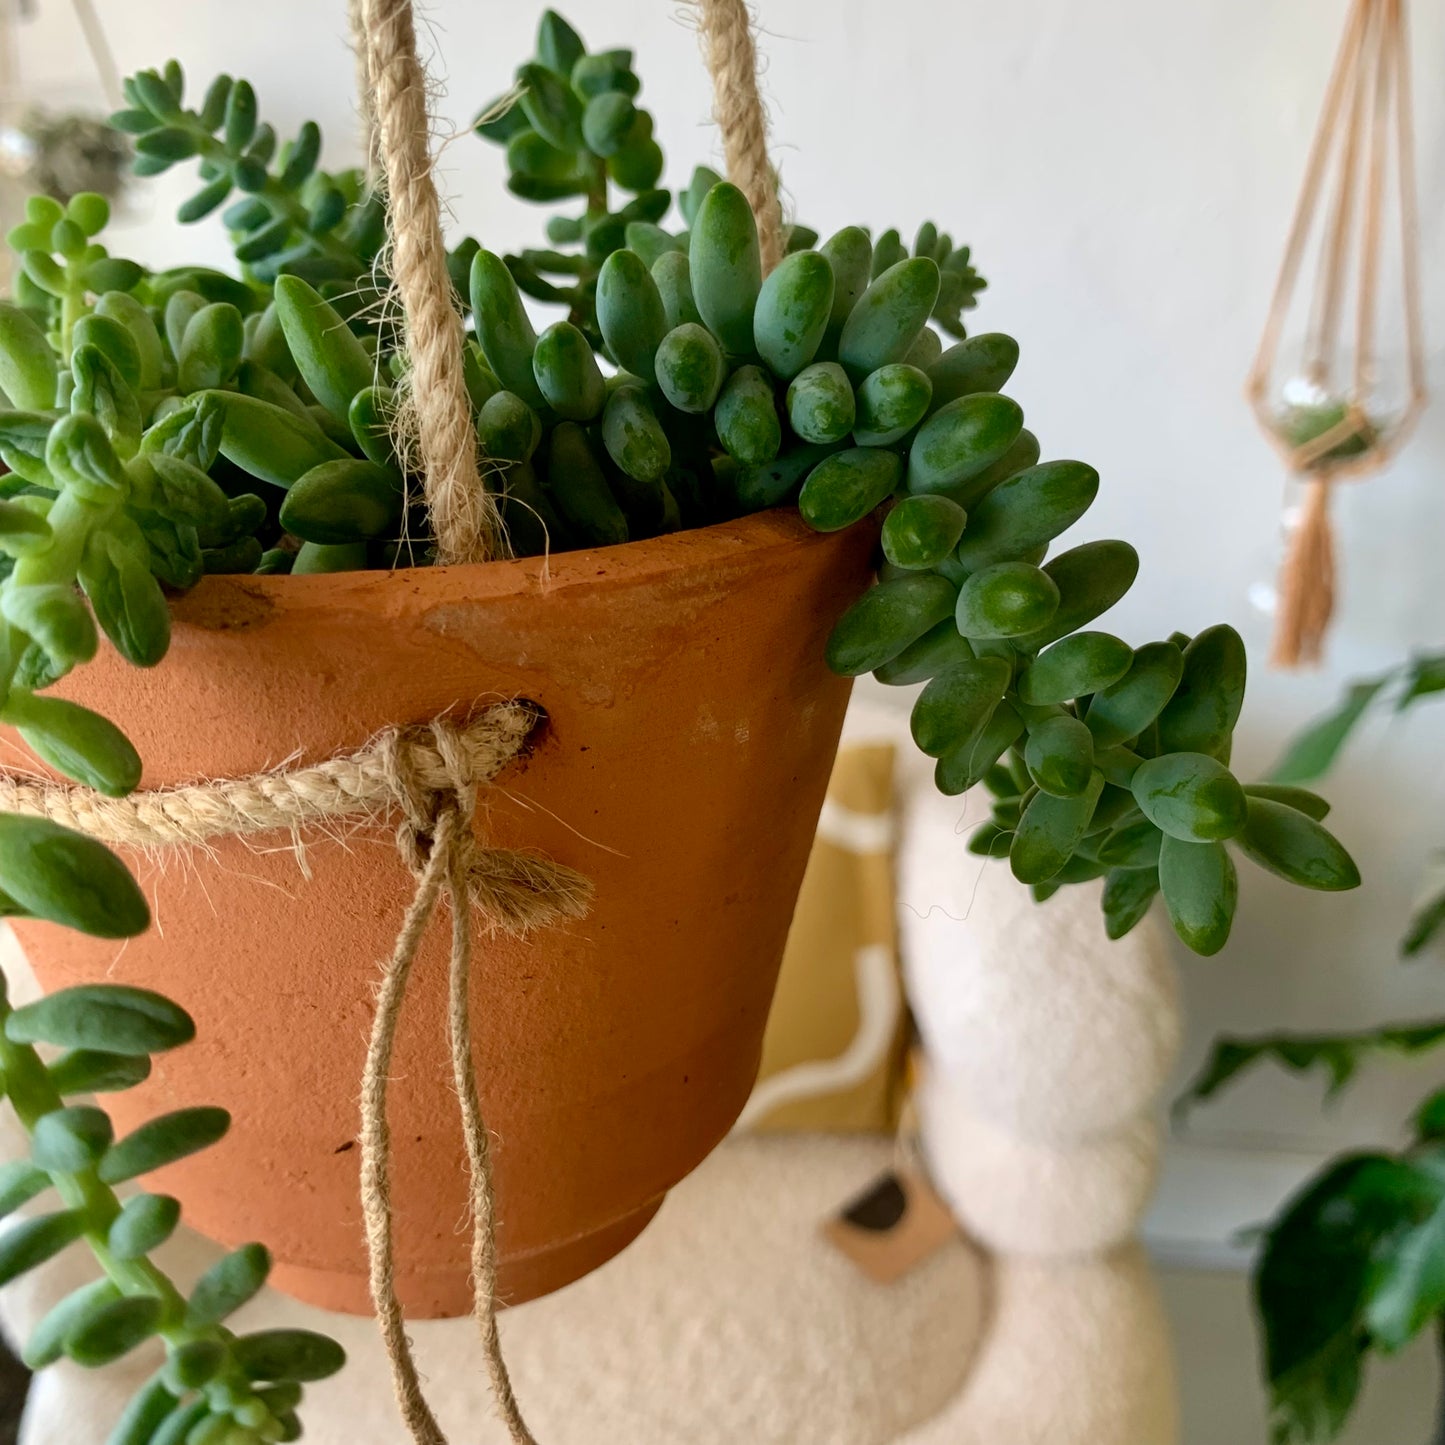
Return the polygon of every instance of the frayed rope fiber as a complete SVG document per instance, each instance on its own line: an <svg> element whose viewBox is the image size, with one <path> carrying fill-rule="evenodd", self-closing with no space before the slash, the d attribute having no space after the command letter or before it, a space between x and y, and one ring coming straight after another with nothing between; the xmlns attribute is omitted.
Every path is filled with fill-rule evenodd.
<svg viewBox="0 0 1445 1445"><path fill-rule="evenodd" d="M488 706L461 725L443 717L421 727L387 730L355 753L312 765L107 798L80 787L13 777L0 778L0 809L48 818L112 844L143 848L196 845L215 839L350 818L374 822L398 813L397 848L418 883L382 979L361 1088L361 1185L373 1297L392 1370L397 1402L416 1445L446 1445L446 1439L424 1397L395 1288L387 1095L397 1025L416 953L444 893L453 913L449 982L449 1045L470 1167L471 1257L474 1308L496 1404L515 1445L535 1445L512 1390L497 1331L495 1223L490 1145L475 1076L469 987L475 915L489 931L518 935L587 914L592 883L576 870L524 851L486 847L475 839L476 795L525 749L545 714L532 703L514 701Z"/></svg>

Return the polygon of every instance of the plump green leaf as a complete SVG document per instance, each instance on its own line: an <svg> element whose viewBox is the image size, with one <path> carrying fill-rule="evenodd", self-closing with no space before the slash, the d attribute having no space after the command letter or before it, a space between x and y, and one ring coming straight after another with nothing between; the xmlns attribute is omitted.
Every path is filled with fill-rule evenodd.
<svg viewBox="0 0 1445 1445"><path fill-rule="evenodd" d="M1344 891L1360 885L1359 870L1345 848L1320 824L1295 808L1261 797L1247 798L1247 818L1236 840L1241 850L1255 863L1299 885L1326 891Z"/></svg>
<svg viewBox="0 0 1445 1445"><path fill-rule="evenodd" d="M531 126L551 144L564 151L575 151L583 147L581 124L583 108L577 95L557 74L543 65L527 64L518 69L518 80L525 87L520 100L520 106Z"/></svg>
<svg viewBox="0 0 1445 1445"><path fill-rule="evenodd" d="M955 621L950 616L932 628L889 662L874 671L874 676L881 683L898 686L927 681L948 667L960 662L971 660L975 655L973 648L958 632Z"/></svg>
<svg viewBox="0 0 1445 1445"><path fill-rule="evenodd" d="M0 1218L6 1217L51 1186L50 1176L27 1160L9 1160L0 1165Z"/></svg>
<svg viewBox="0 0 1445 1445"><path fill-rule="evenodd" d="M283 276L276 281L274 305L290 352L302 376L319 402L339 421L346 422L352 398L375 381L375 363L337 311L309 284L297 276Z"/></svg>
<svg viewBox="0 0 1445 1445"><path fill-rule="evenodd" d="M78 1288L64 1297L48 1311L33 1328L25 1345L22 1360L33 1372L54 1363L64 1355L67 1337L99 1310L121 1298L119 1289L106 1277Z"/></svg>
<svg viewBox="0 0 1445 1445"><path fill-rule="evenodd" d="M539 22L537 38L537 57L542 64L565 80L570 77L577 62L586 53L585 44L575 29L555 11L548 9L543 14Z"/></svg>
<svg viewBox="0 0 1445 1445"><path fill-rule="evenodd" d="M946 558L954 548L966 524L966 515L961 507L946 497L932 493L904 498L890 511L883 524L882 543L885 556L893 565L910 569L921 569L935 566Z"/></svg>
<svg viewBox="0 0 1445 1445"><path fill-rule="evenodd" d="M104 1183L115 1184L152 1172L208 1147L225 1135L230 1123L230 1114L224 1109L203 1106L177 1110L148 1121L112 1145L100 1162L98 1172Z"/></svg>
<svg viewBox="0 0 1445 1445"><path fill-rule="evenodd" d="M1136 651L1128 670L1121 678L1094 693L1084 719L1101 747L1113 746L1138 736L1154 721L1173 695L1182 675L1183 661L1180 650L1173 642L1150 643Z"/></svg>
<svg viewBox="0 0 1445 1445"><path fill-rule="evenodd" d="M47 1071L52 1087L62 1095L122 1091L144 1081L151 1073L151 1060L147 1054L130 1055L102 1050L80 1048L68 1050L48 1066Z"/></svg>
<svg viewBox="0 0 1445 1445"><path fill-rule="evenodd" d="M50 1259L81 1236L89 1222L86 1212L78 1209L53 1213L20 1222L0 1236L0 1285L8 1284L22 1274Z"/></svg>
<svg viewBox="0 0 1445 1445"><path fill-rule="evenodd" d="M31 1145L31 1160L40 1168L53 1173L77 1173L92 1167L110 1145L114 1137L111 1122L103 1110L91 1105L74 1105L51 1111L37 1120L32 1130Z"/></svg>
<svg viewBox="0 0 1445 1445"><path fill-rule="evenodd" d="M31 914L103 938L126 938L144 931L151 921L146 900L122 863L99 842L46 820L0 813L0 890ZM22 1008L6 1022L7 1032L26 1010Z"/></svg>
<svg viewBox="0 0 1445 1445"><path fill-rule="evenodd" d="M66 1337L65 1352L80 1365L95 1368L113 1362L156 1334L164 1321L165 1309L161 1299L150 1295L128 1295L95 1308L80 1320Z"/></svg>
<svg viewBox="0 0 1445 1445"><path fill-rule="evenodd" d="M1271 783L1244 784L1244 792L1249 797L1258 797L1285 805L1305 814L1316 821L1321 821L1330 812L1330 804L1321 796L1303 788Z"/></svg>
<svg viewBox="0 0 1445 1445"><path fill-rule="evenodd" d="M0 718L18 728L26 744L41 758L72 779L115 798L125 796L140 782L141 760L133 745L115 725L99 714L71 701L15 688L0 711Z"/></svg>
<svg viewBox="0 0 1445 1445"><path fill-rule="evenodd" d="M1160 887L1157 869L1130 868L1113 870L1107 874L1102 900L1107 936L1113 941L1126 935L1145 917Z"/></svg>
<svg viewBox="0 0 1445 1445"><path fill-rule="evenodd" d="M228 1416L213 1415L207 1398L203 1395L199 1398L175 1405L150 1435L143 1436L135 1445L191 1445L197 1431L212 1420L222 1420L229 1431L231 1422Z"/></svg>
<svg viewBox="0 0 1445 1445"><path fill-rule="evenodd" d="M345 1363L345 1353L341 1346L327 1336L301 1329L273 1329L242 1336L234 1342L233 1355L241 1369L252 1380L272 1382L292 1381L305 1383L327 1378L342 1369Z"/></svg>
<svg viewBox="0 0 1445 1445"><path fill-rule="evenodd" d="M324 462L299 478L287 492L280 511L280 523L288 531L306 541L330 545L352 543L395 534L404 506L404 483L398 470L359 458Z"/></svg>
<svg viewBox="0 0 1445 1445"><path fill-rule="evenodd" d="M1167 835L1186 841L1203 842L1232 838L1245 826L1247 802L1243 789L1226 767L1205 753L1177 752L1144 761L1134 773L1130 787L1143 813Z"/></svg>
<svg viewBox="0 0 1445 1445"><path fill-rule="evenodd" d="M972 833L967 846L968 851L976 856L999 859L1007 856L1009 851L1014 832L1013 827L1005 827L994 821L984 824Z"/></svg>
<svg viewBox="0 0 1445 1445"><path fill-rule="evenodd" d="M1054 643L1025 668L1017 681L1020 701L1033 705L1056 704L1097 693L1123 678L1131 669L1133 650L1119 638L1100 632L1079 632Z"/></svg>
<svg viewBox="0 0 1445 1445"><path fill-rule="evenodd" d="M1025 761L1031 776L1043 791L1058 797L1074 797L1087 790L1094 772L1094 752L1092 735L1080 720L1070 714L1059 714L1031 727L1025 751Z"/></svg>
<svg viewBox="0 0 1445 1445"><path fill-rule="evenodd" d="M1110 831L1098 845L1096 855L1100 863L1114 869L1156 869L1163 837L1157 826L1148 819L1137 819Z"/></svg>
<svg viewBox="0 0 1445 1445"><path fill-rule="evenodd" d="M179 1223L181 1212L180 1202L171 1196L147 1193L141 1193L128 1199L111 1225L108 1240L111 1251L120 1260L138 1259L148 1254L169 1238Z"/></svg>
<svg viewBox="0 0 1445 1445"><path fill-rule="evenodd" d="M929 572L881 583L868 591L854 604L835 627L828 641L826 656L830 669L847 676L857 676L883 666L954 611L957 593L951 582Z"/></svg>
<svg viewBox="0 0 1445 1445"><path fill-rule="evenodd" d="M1180 938L1195 952L1208 957L1220 951L1228 940L1237 904L1238 888L1236 868L1221 842L1191 842L1166 833L1160 846L1159 879L1170 920Z"/></svg>
<svg viewBox="0 0 1445 1445"><path fill-rule="evenodd" d="M170 1350L163 1372L164 1380L173 1394L182 1396L192 1390L199 1389L216 1376L228 1362L228 1350L218 1340L198 1339L189 1341Z"/></svg>
<svg viewBox="0 0 1445 1445"><path fill-rule="evenodd" d="M1138 554L1129 543L1106 539L1082 544L1046 563L1043 569L1058 589L1060 601L1051 619L1039 631L1015 638L1016 645L1026 651L1037 651L1095 620L1119 601L1133 584L1139 565Z"/></svg>
<svg viewBox="0 0 1445 1445"><path fill-rule="evenodd" d="M252 1243L238 1247L207 1269L194 1286L187 1305L186 1325L194 1329L203 1329L221 1322L249 1301L264 1285L271 1266L270 1255L262 1244Z"/></svg>
<svg viewBox="0 0 1445 1445"><path fill-rule="evenodd" d="M1047 624L1060 605L1060 589L1046 571L1025 562L1006 562L993 565L967 576L958 595L956 618L960 633L971 639L1015 638L1033 633Z"/></svg>
<svg viewBox="0 0 1445 1445"><path fill-rule="evenodd" d="M957 663L934 676L916 700L911 717L912 734L917 745L927 755L936 758L963 746L977 736L1003 697L1010 680L1011 670L1008 664L997 658L981 658Z"/></svg>
<svg viewBox="0 0 1445 1445"><path fill-rule="evenodd" d="M1179 685L1158 719L1160 752L1202 752L1227 761L1230 740L1242 706L1247 672L1244 643L1234 628L1221 623L1198 634L1184 650L1182 675Z"/></svg>
<svg viewBox="0 0 1445 1445"><path fill-rule="evenodd" d="M1010 851L1011 869L1020 882L1031 884L1047 882L1060 873L1069 861L1086 831L1104 782L1102 775L1096 769L1085 791L1074 797L1059 797L1040 791L1025 808Z"/></svg>
<svg viewBox="0 0 1445 1445"><path fill-rule="evenodd" d="M1002 701L995 709L988 721L975 737L940 758L935 769L935 785L945 796L954 796L965 792L986 777L1009 747L1025 732L1024 721L1008 701Z"/></svg>
<svg viewBox="0 0 1445 1445"><path fill-rule="evenodd" d="M80 985L58 991L15 1010L5 1021L5 1035L14 1043L46 1043L68 1048L95 1049L117 1054L141 1055L168 1050L192 1041L196 1029L189 1015L168 999L156 993L126 985Z"/></svg>

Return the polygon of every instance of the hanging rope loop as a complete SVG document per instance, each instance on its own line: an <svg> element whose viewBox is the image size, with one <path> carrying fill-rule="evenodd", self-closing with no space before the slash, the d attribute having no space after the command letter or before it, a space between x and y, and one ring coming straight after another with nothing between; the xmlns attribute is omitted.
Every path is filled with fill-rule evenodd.
<svg viewBox="0 0 1445 1445"><path fill-rule="evenodd" d="M142 848L204 845L218 838L306 828L346 820L372 824L398 814L397 849L417 882L391 958L384 968L361 1087L361 1191L372 1289L399 1407L415 1445L447 1445L422 1391L395 1286L390 1137L387 1104L397 1026L421 943L444 894L453 913L449 982L449 1049L470 1168L471 1254L474 1312L496 1404L514 1445L536 1445L518 1407L502 1355L497 1324L495 1214L490 1146L475 1073L470 980L474 926L516 937L587 914L593 889L584 874L542 856L480 843L476 817L481 791L527 748L546 715L535 703L517 700L486 706L464 721L444 716L417 727L388 730L356 752L315 764L110 798L73 785L0 775L0 809L53 819L109 843Z"/></svg>
<svg viewBox="0 0 1445 1445"><path fill-rule="evenodd" d="M453 918L448 993L449 1046L469 1163L469 1202L472 1221L471 1261L474 1309L494 1401L515 1445L536 1445L519 1407L501 1349L496 1300L495 1198L489 1136L481 1107L474 1062L470 979L473 910L480 910L491 927L518 934L531 925L509 897L487 890L486 853L474 839L477 784L465 745L465 731L443 717L426 729L446 777L439 786L411 765L403 735L388 740L385 764L394 780L402 812L397 846L419 884L383 978L362 1082L361 1171L363 1212L369 1248L371 1290L392 1372L397 1404L416 1445L448 1445L424 1394L395 1287L387 1098L396 1031L418 949L443 893L447 897Z"/></svg>

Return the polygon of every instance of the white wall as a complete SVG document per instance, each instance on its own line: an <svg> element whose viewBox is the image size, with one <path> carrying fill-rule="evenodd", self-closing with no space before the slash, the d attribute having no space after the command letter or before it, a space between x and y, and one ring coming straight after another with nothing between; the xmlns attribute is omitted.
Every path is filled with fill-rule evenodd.
<svg viewBox="0 0 1445 1445"><path fill-rule="evenodd" d="M823 231L851 221L911 229L927 215L970 242L992 283L978 326L1017 334L1025 356L1013 387L1050 455L1079 455L1098 465L1106 482L1086 532L1128 536L1145 558L1139 582L1114 620L1135 641L1228 618L1248 639L1257 674L1237 753L1245 768L1267 765L1291 731L1334 698L1345 679L1389 665L1411 646L1445 642L1440 553L1445 536L1445 369L1439 344L1431 348L1431 379L1442 398L1395 469L1340 498L1345 599L1327 670L1313 676L1270 676L1262 666L1268 626L1246 595L1274 569L1282 474L1240 397L1346 0L1227 0L1161 5L1152 0L1012 0L1007 6L916 0L764 0L766 91L774 113L776 154L799 216ZM1194 1062L1215 1031L1351 1026L1445 1011L1439 959L1401 967L1393 950L1430 846L1445 843L1444 705L1402 726L1377 727L1331 783L1336 825L1363 864L1366 886L1344 898L1301 894L1249 868L1234 943L1212 962L1183 958ZM266 114L285 127L313 114L325 124L337 160L352 147L351 69L341 1L105 0L103 14L123 68L158 63L174 51L200 80L220 66L254 79ZM1393 1130L1436 1066L1378 1069L1334 1112L1320 1111L1317 1089L1261 1077L1195 1118L1188 1135L1208 1150L1314 1151ZM718 152L709 124L710 96L684 6L661 0L573 0L573 18L597 47L633 43L675 181ZM425 29L443 57L437 73L443 129L461 126L530 50L529 6L432 0ZM1414 7L1428 332L1444 340L1445 144L1445 10ZM539 237L541 216L504 195L497 151L464 134L446 149L445 177L458 223L498 250ZM27 74L38 83L85 74L67 6L50 0L26 39ZM159 262L191 254L202 238L166 224L178 190L166 183L138 204L131 249Z"/></svg>

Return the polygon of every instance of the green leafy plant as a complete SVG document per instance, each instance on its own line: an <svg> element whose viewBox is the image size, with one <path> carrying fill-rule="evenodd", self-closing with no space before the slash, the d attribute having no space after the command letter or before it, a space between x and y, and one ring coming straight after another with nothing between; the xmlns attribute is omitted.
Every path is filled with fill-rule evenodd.
<svg viewBox="0 0 1445 1445"><path fill-rule="evenodd" d="M788 257L764 281L752 213L738 188L721 182L707 192L692 222L687 253L666 250L652 262L629 246L612 253L599 270L595 310L606 347L622 369L605 378L579 328L562 320L536 335L506 262L484 249L473 259L469 291L478 342L500 390L485 401L477 423L486 455L507 461L501 486L509 520L580 532L593 545L795 502L810 525L826 532L861 523L887 502L880 581L836 626L827 653L835 671L925 686L913 709L913 733L947 794L987 782L998 798L994 819L972 839L976 852L1008 854L1014 873L1044 896L1063 884L1104 877L1109 932L1127 933L1161 890L1178 934L1201 954L1224 946L1234 914L1238 883L1226 840L1257 864L1310 888L1343 889L1359 882L1351 859L1319 822L1318 800L1301 790L1241 786L1226 766L1245 688L1244 644L1228 626L1135 649L1109 633L1081 630L1125 595L1137 572L1137 554L1123 541L1086 542L1046 562L1050 542L1082 516L1098 492L1098 474L1079 461L1045 462L1016 402L1000 393L1018 358L1016 343L996 333L972 337L933 357L923 341L940 286L938 264L927 256L902 258L874 276L874 245L855 227Z"/></svg>
<svg viewBox="0 0 1445 1445"><path fill-rule="evenodd" d="M514 88L485 107L473 125L476 134L505 148L509 190L536 203L579 197L585 202L581 215L553 215L545 226L548 241L554 249L530 249L503 257L520 290L533 299L567 305L569 318L601 352L607 348L596 318L596 285L601 266L612 253L627 246L652 266L669 250L687 254L691 235L662 228L674 198L660 183L664 154L654 136L653 117L637 103L642 83L633 68L633 52L622 48L589 54L581 36L555 12L546 11L540 21L535 58L517 67ZM917 234L912 255L932 258L940 268L940 285L932 316L947 334L963 338L962 312L974 307L986 283L971 266L969 247L954 248L951 238L926 222ZM684 225L690 228L706 194L722 179L710 167L698 166L676 200ZM896 230L889 230L873 246L873 277L908 255ZM785 245L789 253L815 247L819 233L801 224L789 225ZM633 197L615 210L610 209L612 185ZM476 243L463 243L455 260L470 262Z"/></svg>
<svg viewBox="0 0 1445 1445"><path fill-rule="evenodd" d="M1205 955L1225 945L1238 899L1234 852L1305 887L1332 890L1356 885L1355 864L1321 823L1322 801L1300 788L1240 784L1228 766L1245 687L1244 644L1227 625L1135 647L1090 626L1133 585L1139 557L1126 542L1101 539L1050 551L1093 503L1100 477L1082 461L1045 461L1018 403L1001 393L1019 359L1016 342L999 333L964 336L963 319L983 285L968 254L926 221L908 251L897 233L846 227L826 240L793 226L785 259L764 278L755 223L741 191L700 167L677 202L685 230L664 229L672 199L628 51L588 53L574 30L548 11L513 105L491 107L478 129L506 145L514 192L542 202L580 198L582 215L552 218L548 250L502 257L465 238L450 252L452 278L470 305L462 363L484 469L517 555L613 546L793 504L817 531L881 525L880 581L835 626L826 655L836 672L921 688L911 726L947 795L985 784L996 801L970 847L1002 856L1041 901L1065 884L1102 879L1106 930L1117 938L1137 924L1159 893L1184 943ZM169 645L167 597L219 572L303 573L428 564L433 548L419 481L392 430L408 384L397 335L376 300L385 215L358 172L323 170L321 132L309 122L283 147L244 81L221 76L190 106L179 64L130 77L115 125L133 138L142 175L193 163L202 186L180 209L182 223L220 212L234 244L238 275L192 266L156 272L105 250L102 198L34 199L10 239L22 265L13 300L0 311L0 715L61 773L116 796L136 786L141 760L110 722L46 691L108 640L132 664L157 665ZM221 1391L183 1399L166 1386L172 1404L226 1414L226 1424L175 1426L165 1445L272 1438ZM38 851L35 872L68 908L85 907L88 885L57 853ZM521 294L567 309L538 335ZM187 1328L158 1285L160 1333ZM36 1126L63 1106L37 1094L24 1108ZM89 1113L72 1121L93 1142L106 1126ZM229 1359L254 1347L209 1339ZM39 903L14 893L15 907L46 916Z"/></svg>
<svg viewBox="0 0 1445 1445"><path fill-rule="evenodd" d="M23 1349L24 1363L37 1370L65 1357L87 1368L107 1365L154 1338L164 1342L166 1360L136 1394L109 1435L109 1445L262 1444L299 1439L302 1386L340 1370L345 1354L335 1342L311 1331L287 1329L236 1335L223 1323L264 1285L271 1260L261 1244L244 1244L215 1263L185 1296L149 1257L179 1226L182 1206L169 1195L145 1192L119 1196L115 1188L215 1144L230 1125L221 1108L188 1108L156 1117L117 1140L109 1115L88 1098L133 1087L150 1076L152 1056L189 1043L196 1029L185 1011L158 994L122 985L80 985L14 1009L0 986L0 1078L6 1098L29 1137L29 1158L0 1165L0 1219L40 1200L48 1211L10 1222L0 1237L0 1286L83 1240L102 1269L101 1277L66 1296L37 1323ZM45 820L0 814L0 895L5 914L43 919L104 937L132 937L150 925L146 902L124 866L99 843ZM47 1064L36 1046L62 1050Z"/></svg>
<svg viewBox="0 0 1445 1445"><path fill-rule="evenodd" d="M1370 1353L1394 1354L1434 1323L1445 1351L1445 1089L1427 1097L1412 1120L1412 1139L1401 1151L1349 1154L1333 1161L1288 1202L1265 1231L1253 1281L1264 1337L1264 1367L1271 1398L1272 1438L1280 1445L1318 1445L1336 1439L1352 1413ZM1445 1018L1347 1033L1288 1034L1220 1040L1182 1102L1187 1105L1207 1100L1253 1067L1268 1061L1299 1074L1318 1070L1326 1077L1330 1098L1345 1087L1370 1057L1411 1057L1432 1053L1445 1044ZM1445 654L1419 654L1404 665L1350 687L1341 705L1298 735L1274 771L1275 789L1290 790L1324 776L1372 708L1392 701L1396 712L1445 691ZM1414 956L1438 935L1445 918L1445 894L1436 894L1417 910L1401 943L1402 954Z"/></svg>
<svg viewBox="0 0 1445 1445"><path fill-rule="evenodd" d="M302 275L314 283L351 288L369 270L385 238L385 212L379 198L366 194L362 172L353 169L332 173L319 169L323 135L314 121L304 122L294 140L279 146L276 131L259 117L256 95L248 82L221 75L210 84L196 110L184 105L185 79L181 65L172 59L162 71L142 71L124 81L123 88L130 107L111 117L114 127L133 136L138 176L159 175L182 161L198 160L203 187L181 206L178 217L183 223L201 220L237 196L223 219L236 238L235 254L255 280L266 282L283 273Z"/></svg>
<svg viewBox="0 0 1445 1445"><path fill-rule="evenodd" d="M828 651L836 671L926 685L914 709L914 734L950 794L986 780L999 801L973 848L1002 854L1041 897L1065 883L1103 877L1109 932L1127 932L1161 891L1177 932L1197 952L1222 948L1236 907L1236 868L1225 845L1307 887L1351 888L1357 872L1302 795L1243 788L1227 767L1245 682L1244 646L1228 626L1134 648L1087 626L1128 591L1139 563L1127 542L1097 540L1047 555L1094 500L1099 476L1082 462L1046 461L1005 386L1019 355L1015 342L992 332L943 348L931 319L958 315L974 291L965 256L927 225L908 255L892 231L875 243L856 226L791 254L764 280L754 220L738 189L700 173L685 199L683 236L607 211L606 243L581 241L596 274L588 294L598 336L565 318L536 333L508 262L470 245L466 280L474 333L463 360L479 438L516 552L611 545L794 502L820 531L857 525L884 505L882 580L838 625ZM83 754L85 777L128 786L119 744L88 717L37 716L30 695L94 651L94 631L71 586L79 580L106 631L135 662L155 663L166 647L160 586L188 587L206 570L317 571L428 560L426 521L408 501L419 493L388 435L399 365L391 339L323 295L371 265L375 203L319 167L319 134L309 127L278 151L245 83L221 78L192 111L176 64L131 78L125 113L145 171L198 159L206 189L182 213L194 217L243 190L242 279L148 273L98 252L103 207L82 196L61 213L42 202L13 239L43 305L7 310L0 384L20 410L0 415L0 454L16 474L0 608L12 627L10 711L39 736L48 720L68 733L51 751ZM515 185L532 195L582 194L597 220L609 176L655 193L655 146L623 51L590 57L573 30L547 14L518 104L484 125L506 129ZM521 164L544 144L568 162L547 187ZM606 139L595 112L610 95L618 129Z"/></svg>
<svg viewBox="0 0 1445 1445"><path fill-rule="evenodd" d="M1419 701L1445 692L1445 653L1419 653L1404 664L1377 677L1352 684L1338 707L1301 733L1272 772L1277 782L1296 784L1316 781L1326 774L1372 707L1390 706L1397 715ZM1445 925L1445 888L1427 898L1413 915L1401 945L1405 956L1413 956L1425 948Z"/></svg>

